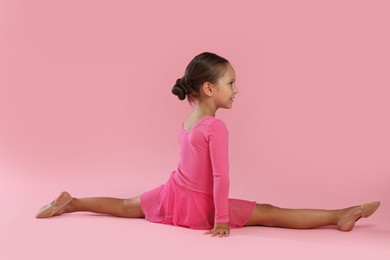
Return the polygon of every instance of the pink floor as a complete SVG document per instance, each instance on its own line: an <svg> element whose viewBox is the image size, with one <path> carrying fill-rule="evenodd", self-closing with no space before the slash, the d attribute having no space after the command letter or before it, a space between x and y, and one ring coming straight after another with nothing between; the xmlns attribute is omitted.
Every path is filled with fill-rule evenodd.
<svg viewBox="0 0 390 260"><path fill-rule="evenodd" d="M0 260L91 259L284 259L344 259L390 259L390 101L390 72L389 1L330 0L326 1L297 0L293 1L228 1L224 0L108 1L87 0L51 1L0 0ZM292 208L338 208L379 200L383 204L372 217L359 221L352 232L345 233L329 228L314 230L292 230L276 228L255 227L233 230L230 237L221 239L204 236L204 232L134 220L80 213L41 220L33 218L42 205L51 202L63 189L78 197L101 196L126 197L135 196L164 182L177 164L177 133L182 121L190 110L190 106L180 102L170 92L172 84L181 76L191 57L204 51L216 52L230 60L236 70L239 93L234 100L234 109L219 111L217 117L224 120L229 130L231 197L251 200Z"/></svg>
<svg viewBox="0 0 390 260"><path fill-rule="evenodd" d="M127 177L119 176L115 181L107 175L88 184L88 179L48 181L19 180L14 176L8 175L1 184L0 241L0 259L14 260L27 259L131 259L138 257L145 259L195 259L232 258L247 259L252 256L261 259L344 259L390 259L390 207L387 200L382 202L381 208L370 218L359 221L353 232L343 233L330 228L314 230L293 230L277 228L253 227L233 230L228 238L213 238L205 236L199 231L151 223L140 219L126 219L83 213L59 216L51 219L37 220L34 216L38 208L56 195L62 188L84 196L105 195L122 197L136 195L127 193L130 188L137 193L142 190L135 184L127 184ZM302 203L291 199L288 204ZM319 205L328 205L324 199ZM118 179L123 177L124 182ZM311 201L309 197L306 203Z"/></svg>

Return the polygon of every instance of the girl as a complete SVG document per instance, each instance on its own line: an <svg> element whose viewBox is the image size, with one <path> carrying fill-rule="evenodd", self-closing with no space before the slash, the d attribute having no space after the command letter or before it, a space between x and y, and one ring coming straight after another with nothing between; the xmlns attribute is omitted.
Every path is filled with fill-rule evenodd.
<svg viewBox="0 0 390 260"><path fill-rule="evenodd" d="M230 109L238 90L235 84L236 77L234 69L227 60L215 54L206 52L198 55L187 66L184 76L176 81L171 92L181 100L186 98L194 105L194 109L184 121L179 135L180 157L178 168L172 172L170 177L166 183L137 197L128 199L106 198L102 197L94 198L73 198L68 192L63 192L52 203L41 208L36 217L45 218L71 212L86 211L123 217L136 218L144 218L149 221L186 227L194 229L209 229L206 233L212 236L228 236L231 228L256 225L303 229L315 228L334 224L341 231L351 231L358 219L372 215L379 206L381 202L374 202L357 206L336 210L304 209L285 209L266 204L258 204L250 201L234 199L229 199L228 132L223 122L215 117L216 111L220 108Z"/></svg>

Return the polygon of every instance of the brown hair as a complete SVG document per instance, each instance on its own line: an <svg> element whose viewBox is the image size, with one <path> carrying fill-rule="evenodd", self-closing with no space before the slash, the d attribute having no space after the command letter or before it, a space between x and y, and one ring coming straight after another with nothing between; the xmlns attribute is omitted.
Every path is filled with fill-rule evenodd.
<svg viewBox="0 0 390 260"><path fill-rule="evenodd" d="M197 98L199 94L199 89L205 82L209 82L215 84L219 78L224 74L224 70L229 62L228 60L213 53L208 52L204 52L194 57L191 61L186 68L184 76L181 78L177 79L175 84L172 89L172 93L177 96L180 100L184 100L187 95L188 102L193 102Z"/></svg>

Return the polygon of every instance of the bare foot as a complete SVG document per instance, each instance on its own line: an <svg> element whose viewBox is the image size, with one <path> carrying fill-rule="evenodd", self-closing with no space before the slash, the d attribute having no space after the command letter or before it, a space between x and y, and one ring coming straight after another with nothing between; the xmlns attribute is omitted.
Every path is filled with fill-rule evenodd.
<svg viewBox="0 0 390 260"><path fill-rule="evenodd" d="M361 218L366 218L372 215L377 209L380 205L379 201L375 202L373 202L345 209L345 213L343 215L339 220L337 223L337 225L340 231L351 231L354 227L355 223Z"/></svg>

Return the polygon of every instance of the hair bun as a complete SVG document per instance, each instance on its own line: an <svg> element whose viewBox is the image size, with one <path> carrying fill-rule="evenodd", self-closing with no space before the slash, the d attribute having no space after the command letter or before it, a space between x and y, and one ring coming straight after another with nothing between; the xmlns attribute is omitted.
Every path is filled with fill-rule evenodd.
<svg viewBox="0 0 390 260"><path fill-rule="evenodd" d="M188 81L183 77L176 80L176 82L172 89L172 93L177 96L180 100L184 100L185 99L187 94L189 93L191 88L189 85Z"/></svg>

